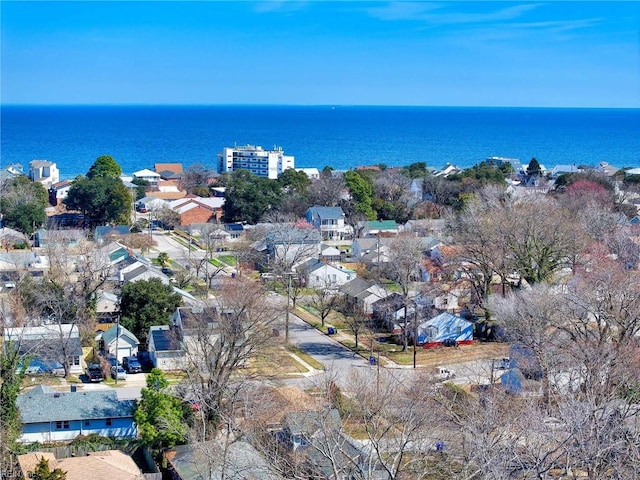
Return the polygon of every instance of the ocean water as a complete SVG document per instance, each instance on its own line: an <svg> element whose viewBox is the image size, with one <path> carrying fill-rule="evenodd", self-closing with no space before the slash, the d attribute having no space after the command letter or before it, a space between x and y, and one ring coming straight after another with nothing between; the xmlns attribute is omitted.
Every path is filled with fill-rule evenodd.
<svg viewBox="0 0 640 480"><path fill-rule="evenodd" d="M199 163L217 171L217 154L226 146L253 144L269 148L280 145L287 154L295 156L297 167L322 167L326 165L339 169L382 163L393 166L422 161L437 169L450 162L466 169L489 156L517 157L525 164L534 156L548 168L558 164L595 165L603 161L618 167L640 166L640 109L483 108L473 107L248 106L3 106L0 110L0 164L20 163L26 168L32 159L44 159L56 162L63 178L70 178L86 172L99 155L111 155L126 173L153 167L154 163L181 162L186 166Z"/></svg>

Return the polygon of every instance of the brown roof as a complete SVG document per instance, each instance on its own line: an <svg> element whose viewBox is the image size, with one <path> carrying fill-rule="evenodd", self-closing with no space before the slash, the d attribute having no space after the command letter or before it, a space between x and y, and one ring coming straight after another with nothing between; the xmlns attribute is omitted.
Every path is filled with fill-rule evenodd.
<svg viewBox="0 0 640 480"><path fill-rule="evenodd" d="M93 452L83 457L73 457L57 460L53 454L46 452L37 452L19 456L18 460L25 479L28 478L27 473L34 470L41 457L48 459L50 469L59 468L67 473L66 480L141 480L143 476L140 470L130 456L118 450L109 450L107 451Z"/></svg>
<svg viewBox="0 0 640 480"><path fill-rule="evenodd" d="M147 196L165 200L175 200L180 199L185 197L186 193L184 192L149 192Z"/></svg>
<svg viewBox="0 0 640 480"><path fill-rule="evenodd" d="M155 173L159 173L165 171L170 171L174 173L183 174L183 167L182 163L156 163L154 166Z"/></svg>

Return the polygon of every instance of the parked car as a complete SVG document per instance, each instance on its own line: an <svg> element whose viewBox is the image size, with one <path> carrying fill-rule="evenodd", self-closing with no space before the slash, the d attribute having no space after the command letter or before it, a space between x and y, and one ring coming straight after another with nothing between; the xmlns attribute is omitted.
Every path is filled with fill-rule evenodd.
<svg viewBox="0 0 640 480"><path fill-rule="evenodd" d="M112 378L119 380L126 380L127 374L123 367L119 365L120 366L112 366L111 369L111 374Z"/></svg>
<svg viewBox="0 0 640 480"><path fill-rule="evenodd" d="M122 361L122 366L128 374L138 373L142 372L142 367L140 363L136 357L130 356L128 357L124 357Z"/></svg>
<svg viewBox="0 0 640 480"><path fill-rule="evenodd" d="M436 370L435 375L434 375L436 379L443 380L447 380L454 377L456 375L451 370L441 367L437 367Z"/></svg>
<svg viewBox="0 0 640 480"><path fill-rule="evenodd" d="M172 276L174 275L174 271L170 268L166 267L163 267L161 270L162 273L168 276Z"/></svg>
<svg viewBox="0 0 640 480"><path fill-rule="evenodd" d="M104 377L101 365L98 363L92 363L87 366L85 373L90 382L100 382L104 380Z"/></svg>

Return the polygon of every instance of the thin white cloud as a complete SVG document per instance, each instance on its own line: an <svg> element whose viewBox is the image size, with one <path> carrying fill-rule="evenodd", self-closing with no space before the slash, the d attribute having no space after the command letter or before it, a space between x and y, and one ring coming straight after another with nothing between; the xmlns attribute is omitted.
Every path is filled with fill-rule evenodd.
<svg viewBox="0 0 640 480"><path fill-rule="evenodd" d="M537 8L540 4L536 3L515 5L489 12L478 13L474 12L442 12L442 8L449 7L456 4L450 3L446 5L439 3L401 2L392 2L383 6L368 8L368 14L381 20L409 20L426 22L433 25L460 24L473 24L516 19L531 10Z"/></svg>
<svg viewBox="0 0 640 480"><path fill-rule="evenodd" d="M256 3L254 10L257 13L282 12L289 12L298 11L305 8L308 3L307 1L297 0L268 0L262 1Z"/></svg>

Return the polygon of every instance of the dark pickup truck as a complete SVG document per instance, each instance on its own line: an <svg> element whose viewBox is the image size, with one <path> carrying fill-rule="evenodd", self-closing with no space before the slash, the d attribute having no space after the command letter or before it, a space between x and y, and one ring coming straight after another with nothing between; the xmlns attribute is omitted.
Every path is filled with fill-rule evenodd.
<svg viewBox="0 0 640 480"><path fill-rule="evenodd" d="M100 382L104 380L103 372L101 366L97 363L87 365L86 374L90 382Z"/></svg>

